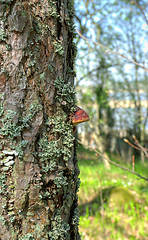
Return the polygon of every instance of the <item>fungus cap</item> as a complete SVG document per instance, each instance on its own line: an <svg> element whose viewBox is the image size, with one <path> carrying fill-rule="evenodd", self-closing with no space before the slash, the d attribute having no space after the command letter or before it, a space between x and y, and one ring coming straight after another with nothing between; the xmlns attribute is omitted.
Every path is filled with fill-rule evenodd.
<svg viewBox="0 0 148 240"><path fill-rule="evenodd" d="M75 112L72 116L72 123L74 126L80 123L82 123L88 121L89 121L89 116L84 110L79 107L76 107L76 111Z"/></svg>

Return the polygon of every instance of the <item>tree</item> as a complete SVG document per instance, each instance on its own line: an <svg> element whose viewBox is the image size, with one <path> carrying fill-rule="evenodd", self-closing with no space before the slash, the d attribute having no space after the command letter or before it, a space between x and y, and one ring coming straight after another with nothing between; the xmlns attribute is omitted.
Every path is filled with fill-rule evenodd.
<svg viewBox="0 0 148 240"><path fill-rule="evenodd" d="M1 30L0 41L0 58L1 62L0 83L0 147L1 151L0 156L0 240L19 239L67 239L79 239L78 224L77 192L79 184L78 176L79 172L77 164L76 147L73 131L73 127L70 121L70 114L74 111L75 99L75 95L73 85L73 78L75 74L73 68L75 53L75 45L72 40L75 36L73 22L73 8L71 0L54 1L46 0L42 1L36 0L25 1L7 0L0 0L0 7Z"/></svg>
<svg viewBox="0 0 148 240"><path fill-rule="evenodd" d="M128 137L133 134L137 136L143 146L146 140L146 133L148 116L147 105L147 67L147 53L145 47L147 36L147 29L142 27L147 20L145 13L148 5L146 1L126 1L122 0L118 1L114 0L109 3L106 1L92 1L88 0L80 2L83 7L79 8L81 18L77 18L78 31L81 38L78 45L79 49L77 59L78 83L83 83L87 81L89 85L89 90L91 85L95 88L102 87L103 82L102 95L105 90L108 94L108 102L112 109L114 124L111 128L107 127L114 133L117 143L120 136ZM95 90L92 94L92 98L95 99ZM106 127L106 121L104 121L104 126ZM112 141L113 137L108 139ZM91 119L95 119L94 115ZM100 137L97 141L101 141ZM110 143L110 145L117 145ZM133 61L129 61L130 58ZM144 162L143 155L142 158Z"/></svg>

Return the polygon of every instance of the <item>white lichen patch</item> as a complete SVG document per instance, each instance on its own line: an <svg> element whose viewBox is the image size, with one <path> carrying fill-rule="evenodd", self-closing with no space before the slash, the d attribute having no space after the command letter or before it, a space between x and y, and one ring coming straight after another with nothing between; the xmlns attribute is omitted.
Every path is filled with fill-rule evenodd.
<svg viewBox="0 0 148 240"><path fill-rule="evenodd" d="M12 166L15 162L16 161L11 160L13 161L10 161L4 164L4 165L8 167Z"/></svg>
<svg viewBox="0 0 148 240"><path fill-rule="evenodd" d="M2 153L6 155L13 155L18 156L18 153L14 150L3 150Z"/></svg>

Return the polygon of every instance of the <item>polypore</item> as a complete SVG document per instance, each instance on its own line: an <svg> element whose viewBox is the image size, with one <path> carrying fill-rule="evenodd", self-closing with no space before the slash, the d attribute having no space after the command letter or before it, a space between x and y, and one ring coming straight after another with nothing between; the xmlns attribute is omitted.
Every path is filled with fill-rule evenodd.
<svg viewBox="0 0 148 240"><path fill-rule="evenodd" d="M73 126L74 125L75 126L80 123L82 123L88 121L89 121L89 116L84 110L77 106L76 105L76 110L72 116L71 118Z"/></svg>

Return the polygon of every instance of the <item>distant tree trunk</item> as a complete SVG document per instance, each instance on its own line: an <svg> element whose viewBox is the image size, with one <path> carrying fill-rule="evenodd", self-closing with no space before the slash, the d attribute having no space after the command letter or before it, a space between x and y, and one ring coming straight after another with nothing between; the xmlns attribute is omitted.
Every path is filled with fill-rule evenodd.
<svg viewBox="0 0 148 240"><path fill-rule="evenodd" d="M78 221L77 192L79 183L78 176L79 172L77 162L73 132L73 127L69 120L69 115L73 111L75 103L75 96L73 86L73 79L74 75L73 66L75 54L75 46L73 42L74 33L72 0L57 0L53 1L49 0L31 0L27 1L15 0L0 0L0 20L1 25L0 46L0 59L1 63L0 70L0 160L0 240L30 239L41 240L41 239L66 240L80 239L78 231Z"/></svg>

